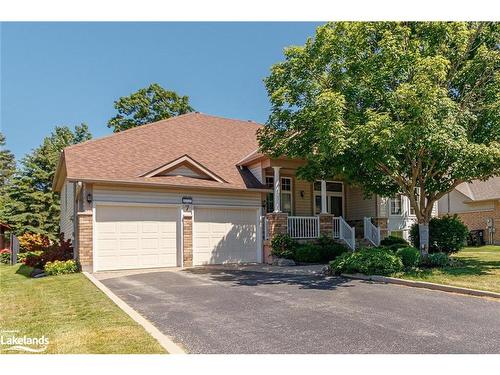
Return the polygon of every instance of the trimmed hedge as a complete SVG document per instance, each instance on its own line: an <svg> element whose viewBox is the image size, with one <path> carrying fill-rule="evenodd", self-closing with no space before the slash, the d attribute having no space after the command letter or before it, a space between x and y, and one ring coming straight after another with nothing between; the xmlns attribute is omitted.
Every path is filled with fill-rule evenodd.
<svg viewBox="0 0 500 375"><path fill-rule="evenodd" d="M276 235L271 242L271 255L281 258L291 259L297 262L306 263L327 263L345 252L349 251L347 247L335 241L331 238L323 236L313 242L300 243L292 238L288 235Z"/></svg>

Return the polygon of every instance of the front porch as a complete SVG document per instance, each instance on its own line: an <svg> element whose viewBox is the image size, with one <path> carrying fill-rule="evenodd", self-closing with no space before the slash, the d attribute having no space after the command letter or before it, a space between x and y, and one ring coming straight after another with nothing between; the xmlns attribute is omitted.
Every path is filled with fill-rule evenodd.
<svg viewBox="0 0 500 375"><path fill-rule="evenodd" d="M262 169L262 179L270 191L263 198L263 209L265 213L263 220L264 245L269 247L270 240L277 234L287 234L294 239L303 240L313 240L323 236L327 236L345 244L352 250L356 249L357 240L365 240L376 246L380 243L381 235L381 226L385 231L388 226L383 226L383 220L372 220L370 216L376 216L378 201L377 197L365 198L361 189L353 186L339 179L323 180L312 182L301 180L295 173L299 165L297 161L273 160L268 160L269 165L265 165Z"/></svg>

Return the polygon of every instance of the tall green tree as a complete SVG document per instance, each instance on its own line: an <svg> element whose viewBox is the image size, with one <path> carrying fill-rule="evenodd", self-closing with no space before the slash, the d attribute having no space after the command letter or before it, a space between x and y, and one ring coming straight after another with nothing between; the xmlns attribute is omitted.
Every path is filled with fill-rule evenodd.
<svg viewBox="0 0 500 375"><path fill-rule="evenodd" d="M3 214L7 201L6 187L15 172L16 165L15 158L11 151L5 148L6 144L5 136L0 131L0 221L5 221L5 215Z"/></svg>
<svg viewBox="0 0 500 375"><path fill-rule="evenodd" d="M428 247L428 225L434 203L462 182L478 179L484 180L500 173L500 24L489 22L337 22L318 27L314 38L310 38L304 46L286 48L284 61L274 65L265 82L272 106L268 124L260 131L259 138L262 151L275 156L282 155L306 159L309 163L298 172L305 178L312 179L338 175L364 188L366 192L388 197L400 194L408 197L419 223L421 252L426 255Z"/></svg>
<svg viewBox="0 0 500 375"><path fill-rule="evenodd" d="M6 148L6 140L4 134L0 131L0 190L4 188L10 178L14 174L16 166L15 158L11 151Z"/></svg>
<svg viewBox="0 0 500 375"><path fill-rule="evenodd" d="M114 104L115 108L119 113L108 121L108 127L113 129L114 133L138 126L194 111L189 104L189 98L186 96L179 96L176 92L166 90L158 84L154 83L148 87L141 89L134 93L128 96L119 98Z"/></svg>
<svg viewBox="0 0 500 375"><path fill-rule="evenodd" d="M68 126L57 126L51 134L43 140L42 144L22 159L20 167L6 188L8 200L3 213L9 223L13 226L16 233L21 234L25 232L42 233L53 239L57 238L59 231L60 205L59 200L59 194L52 192L52 183L56 168L61 152L65 147L91 139L91 135L86 124L76 125L73 131Z"/></svg>

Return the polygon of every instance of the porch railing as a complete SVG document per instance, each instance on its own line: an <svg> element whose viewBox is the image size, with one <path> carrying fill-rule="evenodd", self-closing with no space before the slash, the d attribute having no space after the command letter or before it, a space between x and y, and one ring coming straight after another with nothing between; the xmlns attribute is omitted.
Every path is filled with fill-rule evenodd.
<svg viewBox="0 0 500 375"><path fill-rule="evenodd" d="M344 219L343 217L333 217L333 238L342 240L353 250L355 250L355 244L356 246L355 237L355 228L350 226Z"/></svg>
<svg viewBox="0 0 500 375"><path fill-rule="evenodd" d="M263 216L261 216L261 220L263 233L263 239L265 240L269 240L269 221L267 217Z"/></svg>
<svg viewBox="0 0 500 375"><path fill-rule="evenodd" d="M364 238L371 242L373 245L378 246L380 245L380 227L375 226L371 221L371 217L364 217Z"/></svg>
<svg viewBox="0 0 500 375"><path fill-rule="evenodd" d="M306 217L288 216L288 233L292 238L303 239L318 238L320 233L319 219L320 218L316 216Z"/></svg>

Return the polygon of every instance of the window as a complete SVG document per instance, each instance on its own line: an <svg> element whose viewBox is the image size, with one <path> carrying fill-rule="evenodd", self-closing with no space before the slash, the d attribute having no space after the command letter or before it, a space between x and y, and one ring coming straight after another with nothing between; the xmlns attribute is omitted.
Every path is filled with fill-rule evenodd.
<svg viewBox="0 0 500 375"><path fill-rule="evenodd" d="M281 198L281 211L291 214L292 212L292 179L288 177L281 177L281 190L280 194ZM266 212L274 212L274 193L268 193L266 197ZM274 189L274 177L270 176L266 176L265 181L266 187L269 188Z"/></svg>
<svg viewBox="0 0 500 375"><path fill-rule="evenodd" d="M396 196L398 197L390 198L390 214L393 215L400 215L401 213L401 196Z"/></svg>
<svg viewBox="0 0 500 375"><path fill-rule="evenodd" d="M336 216L343 216L343 182L326 181L327 208L327 212L332 214ZM314 182L315 198L315 214L319 214L321 211L321 181Z"/></svg>

